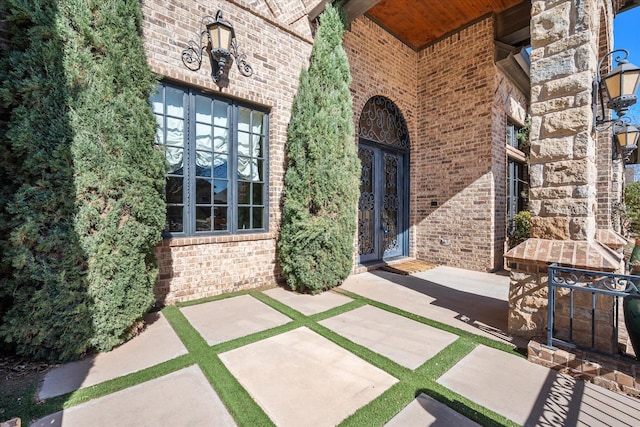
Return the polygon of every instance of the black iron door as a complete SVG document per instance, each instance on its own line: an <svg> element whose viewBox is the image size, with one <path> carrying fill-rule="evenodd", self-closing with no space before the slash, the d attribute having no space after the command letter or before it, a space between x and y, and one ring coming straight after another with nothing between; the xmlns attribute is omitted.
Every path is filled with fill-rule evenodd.
<svg viewBox="0 0 640 427"><path fill-rule="evenodd" d="M360 262L374 261L404 255L405 241L405 188L405 161L403 153L385 149L360 142L358 154L362 165L358 220L358 238Z"/></svg>

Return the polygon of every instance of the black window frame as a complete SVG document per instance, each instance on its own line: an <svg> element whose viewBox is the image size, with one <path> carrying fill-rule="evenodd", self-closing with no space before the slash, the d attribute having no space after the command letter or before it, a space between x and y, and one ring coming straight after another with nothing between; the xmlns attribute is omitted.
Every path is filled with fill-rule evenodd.
<svg viewBox="0 0 640 427"><path fill-rule="evenodd" d="M515 216L520 212L527 209L528 198L523 197L523 192L528 192L529 186L527 175L526 164L512 158L508 158L507 179L507 216L509 235L512 235L515 230Z"/></svg>
<svg viewBox="0 0 640 427"><path fill-rule="evenodd" d="M162 114L154 111L156 119L161 117L163 125L159 127L162 137L157 136L154 145L164 151L167 146L167 118L178 118L167 113L167 89L182 92L183 154L182 173L167 173L166 179L182 177L182 203L174 202L167 196L167 208L182 207L182 231L170 231L169 222L169 211L167 215L167 224L163 233L163 238L190 237L267 233L269 229L269 121L270 109L235 99L168 82L161 82L157 88L158 92L150 97L152 103L160 97L162 102ZM196 99L206 98L214 105L227 104L227 128L221 127L214 123L215 117L212 109L210 129L226 129L228 146L226 179L216 179L213 164L209 166L211 176L207 177L199 176L196 154L203 151L198 149L196 126L199 122L196 116ZM262 114L261 133L253 133L253 122L249 123L248 130L239 130L239 118L241 109L248 109L252 121L254 117L254 112ZM239 151L239 134L248 135L248 144L255 143L252 137L257 136L261 137L262 148L257 156L253 156L253 146L249 145L248 154L242 155ZM258 173L258 181L239 177L238 162L240 158L250 161L250 168ZM211 187L210 200L199 204L196 195L198 189L195 183L204 180L209 182ZM197 209L211 207L210 225L208 230L198 230ZM226 181L227 203L216 204L216 196L214 182ZM227 208L226 229L216 230L215 208ZM238 193L239 186L247 187L247 183L249 190L249 202L240 204ZM249 211L249 228L240 228L239 211ZM211 163L216 155L214 136L211 140ZM253 213L262 210L258 224L254 224L255 218ZM254 189L260 187L262 192L253 194ZM258 199L262 204L254 203ZM260 181L259 170L262 174Z"/></svg>

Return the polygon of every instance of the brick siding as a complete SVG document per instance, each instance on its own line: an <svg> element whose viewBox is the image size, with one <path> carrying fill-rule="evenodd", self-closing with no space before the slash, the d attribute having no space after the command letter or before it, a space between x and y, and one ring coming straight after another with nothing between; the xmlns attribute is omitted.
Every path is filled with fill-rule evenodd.
<svg viewBox="0 0 640 427"><path fill-rule="evenodd" d="M143 35L149 64L154 72L171 81L240 99L270 108L269 135L269 232L262 234L170 239L166 240L156 248L159 270L159 279L155 290L157 299L163 303L189 300L241 289L275 285L280 275L276 260L276 240L281 218L286 133L293 98L297 90L300 69L307 66L312 44L310 22L306 19L292 23L287 21L292 13L303 13L301 8L284 12L270 10L265 2L249 1L179 2L160 0L144 0L143 5ZM234 63L229 69L228 83L220 89L211 79L209 59L205 58L201 69L194 73L182 64L181 52L200 29L200 19L205 15L215 15L218 9L222 9L224 19L233 24L240 51L247 54L247 62L253 67L253 75L247 78L240 74Z"/></svg>
<svg viewBox="0 0 640 427"><path fill-rule="evenodd" d="M504 202L496 200L504 197L505 165L494 161L494 154L504 163L505 136L491 126L497 112L493 107L497 72L494 62L494 27L492 18L488 17L420 51L418 62L418 130L411 161L411 177L413 189L414 217L412 222L415 227L417 246L416 256L436 263L482 271L491 271L502 265L501 247L504 243L503 219L494 217L498 207L504 208Z"/></svg>
<svg viewBox="0 0 640 427"><path fill-rule="evenodd" d="M363 15L353 22L344 37L344 46L350 61L355 124L365 104L372 96L381 95L391 99L402 113L407 124L411 142L410 161L409 256L449 265L482 271L490 271L501 267L505 232L506 156L505 152L506 104L504 93L512 94L521 103L523 98L498 72L494 64L493 18L488 17L417 52L411 49ZM312 44L312 28L307 19L299 19L302 2L296 2L296 8L285 8L282 1L275 10L263 1L212 1L206 10L202 4L145 0L143 4L143 33L149 63L154 72L171 81L270 107L269 164L269 233L260 234L165 240L156 250L160 273L155 295L163 303L188 300L239 289L275 285L281 277L277 262L276 243L281 216L286 134L292 101L297 89L299 70L307 66ZM181 51L199 29L200 18L221 8L226 20L233 24L240 47L254 71L253 77L244 78L232 64L227 85L220 89L211 81L207 57L201 70L193 73L181 64ZM315 2L309 1L304 4L309 11ZM358 260L354 255L354 272Z"/></svg>

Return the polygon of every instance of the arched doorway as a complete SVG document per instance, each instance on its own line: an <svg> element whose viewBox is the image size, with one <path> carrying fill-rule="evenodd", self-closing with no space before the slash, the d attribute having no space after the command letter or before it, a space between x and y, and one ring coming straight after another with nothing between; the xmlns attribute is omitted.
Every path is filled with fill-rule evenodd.
<svg viewBox="0 0 640 427"><path fill-rule="evenodd" d="M408 255L408 200L409 152L410 142L406 123L400 111L392 101L382 96L374 96L366 103L360 116L358 133L359 139L358 155L362 165L358 219L358 246L360 263L383 260Z"/></svg>

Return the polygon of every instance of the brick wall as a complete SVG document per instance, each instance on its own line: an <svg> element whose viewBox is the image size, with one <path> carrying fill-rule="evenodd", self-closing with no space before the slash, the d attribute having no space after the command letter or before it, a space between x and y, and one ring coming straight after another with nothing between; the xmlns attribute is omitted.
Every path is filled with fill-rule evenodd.
<svg viewBox="0 0 640 427"><path fill-rule="evenodd" d="M607 230L613 228L620 232L620 223L618 218L613 218L612 206L621 200L623 179L622 175L624 166L622 161L612 161L613 151L611 134L608 129L597 134L596 144L597 178L596 190L598 195L597 200L596 225L598 229ZM598 59L613 49L613 32L609 31L613 24L612 10L605 6L600 10L598 46ZM610 68L611 60L604 62L605 68L601 71L605 76ZM609 111L605 109L607 116L612 116Z"/></svg>
<svg viewBox="0 0 640 427"><path fill-rule="evenodd" d="M279 274L276 261L276 239L281 217L280 209L283 186L286 132L293 98L297 90L299 71L307 66L312 44L311 29L308 19L288 20L295 14L303 14L302 6L296 9L284 8L286 2L279 2L282 10L271 10L265 1L248 1L170 2L163 0L143 0L143 33L148 61L153 71L171 81L270 107L269 138L269 233L260 234L194 238L168 239L156 248L160 274L156 289L156 296L160 302L168 303L188 300L235 290L276 284ZM215 15L218 9L223 10L223 18L233 25L240 50L247 54L247 62L253 67L253 76L242 77L234 63L229 69L229 80L221 89L210 79L211 65L208 58L204 59L202 68L196 72L188 70L182 63L181 52L199 30L200 20L204 15ZM312 5L318 2L306 2Z"/></svg>
<svg viewBox="0 0 640 427"><path fill-rule="evenodd" d="M352 78L351 91L353 98L354 119L357 143L358 120L367 101L373 96L382 95L394 102L401 112L406 122L409 131L411 148L410 157L411 163L415 154L417 127L416 117L417 103L416 93L417 75L417 53L394 37L368 18L362 16L353 22L350 29L345 34L342 42L349 59ZM415 233L410 229L409 255L415 256ZM414 207L413 192L410 196L410 208ZM412 211L409 217L414 217ZM410 224L414 223L410 218Z"/></svg>
<svg viewBox="0 0 640 427"><path fill-rule="evenodd" d="M488 17L418 52L408 47L363 15L355 21L344 37L344 46L350 61L355 124L366 102L374 95L386 96L398 106L408 125L411 143L410 160L410 236L409 255L443 264L484 271L501 267L505 230L505 188L506 174L505 135L507 104L514 90L498 72L493 61L493 19ZM286 133L292 100L297 89L299 70L307 65L312 43L309 20L299 18L301 1L295 8L283 8L288 3L241 0L213 1L207 4L145 0L143 4L144 24L143 32L149 63L154 71L169 80L270 107L269 175L269 234L166 240L155 250L161 271L155 294L161 302L183 301L234 290L275 284L280 276L276 258L276 243L281 215ZM233 24L240 47L254 71L253 77L244 78L232 64L228 83L220 89L210 80L210 63L205 59L201 70L193 73L181 64L181 51L198 30L201 17L223 8L224 18ZM306 11L310 10L314 1L305 1Z"/></svg>
<svg viewBox="0 0 640 427"><path fill-rule="evenodd" d="M496 192L496 188L504 186L504 167L493 163L494 145L497 153L504 149L504 135L497 141L493 141L500 136L492 127L496 70L494 63L493 41L494 33L493 19L488 17L420 51L418 59L418 101L417 122L420 123L412 152L411 164L412 196L417 257L438 263L482 271L491 271L503 263L497 252L501 244L496 237L496 197L504 193Z"/></svg>

